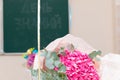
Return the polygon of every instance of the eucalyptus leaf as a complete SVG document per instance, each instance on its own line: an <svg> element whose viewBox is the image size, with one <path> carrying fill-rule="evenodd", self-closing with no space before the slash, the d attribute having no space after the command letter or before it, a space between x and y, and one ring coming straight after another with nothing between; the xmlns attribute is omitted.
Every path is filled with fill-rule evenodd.
<svg viewBox="0 0 120 80"><path fill-rule="evenodd" d="M41 52L40 56L42 56L46 57L47 56L47 52Z"/></svg>
<svg viewBox="0 0 120 80"><path fill-rule="evenodd" d="M50 58L51 59L47 58L46 57L46 61L45 64L48 69L54 69L54 60Z"/></svg>
<svg viewBox="0 0 120 80"><path fill-rule="evenodd" d="M54 62L54 64L56 67L60 67L58 66L62 63L58 60Z"/></svg>
<svg viewBox="0 0 120 80"><path fill-rule="evenodd" d="M32 76L37 76L38 72L38 70L33 70L32 68L31 72Z"/></svg>
<svg viewBox="0 0 120 80"><path fill-rule="evenodd" d="M63 64L61 62L59 65L59 68L63 66Z"/></svg>
<svg viewBox="0 0 120 80"><path fill-rule="evenodd" d="M101 55L101 51L94 51L90 53L89 56L92 60L94 58L98 55Z"/></svg>
<svg viewBox="0 0 120 80"><path fill-rule="evenodd" d="M59 54L64 54L64 49L65 48L61 47L58 53Z"/></svg>
<svg viewBox="0 0 120 80"><path fill-rule="evenodd" d="M46 56L47 59L51 58L51 52L48 52Z"/></svg>
<svg viewBox="0 0 120 80"><path fill-rule="evenodd" d="M65 73L66 69L66 67L64 65L60 67L59 70L61 72Z"/></svg>
<svg viewBox="0 0 120 80"><path fill-rule="evenodd" d="M41 80L67 80L67 76L65 74L57 73L59 72L52 70L48 70L50 71L45 71L47 72L43 71L41 73Z"/></svg>
<svg viewBox="0 0 120 80"><path fill-rule="evenodd" d="M52 52L54 53L51 53L52 58L55 60L59 60L59 58L57 54L58 53Z"/></svg>

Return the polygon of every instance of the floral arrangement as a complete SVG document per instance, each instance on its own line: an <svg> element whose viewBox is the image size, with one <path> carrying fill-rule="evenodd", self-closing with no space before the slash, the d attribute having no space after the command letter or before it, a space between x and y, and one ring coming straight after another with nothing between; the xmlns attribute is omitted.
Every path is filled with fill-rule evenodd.
<svg viewBox="0 0 120 80"><path fill-rule="evenodd" d="M74 49L73 46L69 49L61 47L57 52L55 51L48 51L45 49L41 51L41 55L39 55L45 57L45 59L43 63L44 67L45 68L41 69L40 76L41 74L41 80L100 80L100 78L96 68L95 65L94 58L95 60L96 56L101 54L101 52L99 51L94 51L88 55L88 54L80 52L80 51ZM37 80L38 74L38 70L34 70L33 67L35 65L33 65L35 57L36 53L37 55L37 50L33 48L31 48L27 50L27 53L23 54L23 57L28 60L27 61L26 65L28 69L30 69L31 72L34 77L34 80Z"/></svg>
<svg viewBox="0 0 120 80"><path fill-rule="evenodd" d="M27 64L26 65L28 69L32 69L33 67L34 60L35 56L36 55L38 51L34 48L31 48L27 50L27 53L23 54L23 57L27 60Z"/></svg>

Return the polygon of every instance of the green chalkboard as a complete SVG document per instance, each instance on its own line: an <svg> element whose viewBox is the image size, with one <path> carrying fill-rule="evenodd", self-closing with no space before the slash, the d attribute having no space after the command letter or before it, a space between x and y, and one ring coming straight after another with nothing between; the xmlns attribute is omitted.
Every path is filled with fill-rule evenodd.
<svg viewBox="0 0 120 80"><path fill-rule="evenodd" d="M33 47L37 48L37 0L3 0L3 14L4 38L4 52L8 53L13 52L24 52L29 48ZM43 49L45 47L52 41L59 37L61 37L69 33L69 29L68 6L68 0L41 0L41 7L40 11L41 11L40 17L41 21L40 24L41 22L40 29L41 27L40 33L41 45L41 49Z"/></svg>

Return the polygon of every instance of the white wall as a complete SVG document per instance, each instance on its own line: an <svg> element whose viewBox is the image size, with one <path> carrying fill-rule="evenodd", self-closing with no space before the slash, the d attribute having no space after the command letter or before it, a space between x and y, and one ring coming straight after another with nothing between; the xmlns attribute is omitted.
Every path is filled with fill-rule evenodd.
<svg viewBox="0 0 120 80"><path fill-rule="evenodd" d="M115 0L117 5L120 5L120 0Z"/></svg>
<svg viewBox="0 0 120 80"><path fill-rule="evenodd" d="M0 56L0 80L30 80L30 78L31 78L29 73L25 67L23 65L25 61L21 56Z"/></svg>
<svg viewBox="0 0 120 80"><path fill-rule="evenodd" d="M114 22L113 15L113 4L114 6L113 0L70 0L72 11L72 26L71 33L77 36L81 37L89 43L95 48L101 50L103 53L114 52L114 26L113 28L114 23L112 22Z"/></svg>
<svg viewBox="0 0 120 80"><path fill-rule="evenodd" d="M70 0L70 2L72 13L72 21L71 34L73 34L77 36L81 37L93 46L94 48L102 50L105 53L109 52L113 52L114 50L114 36L113 31L114 33L113 24L113 14L112 9L113 11L112 4L113 6L112 0ZM22 64L25 62L23 58L19 56L0 56L0 80L31 80L27 78L29 77L25 69ZM3 23L2 16L2 0L0 0L0 48L1 50L3 45L2 27Z"/></svg>

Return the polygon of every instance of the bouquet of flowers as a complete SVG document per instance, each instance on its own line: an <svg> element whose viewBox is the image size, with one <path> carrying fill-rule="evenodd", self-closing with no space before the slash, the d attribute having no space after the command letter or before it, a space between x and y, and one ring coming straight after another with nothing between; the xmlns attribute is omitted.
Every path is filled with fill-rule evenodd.
<svg viewBox="0 0 120 80"><path fill-rule="evenodd" d="M56 51L49 51L45 49L41 50L41 55L39 55L44 57L43 63L42 61L43 67L42 69L41 67L41 72L39 73L41 76L41 80L100 80L100 78L96 68L95 62L96 56L101 54L101 52L99 51L94 51L89 54L81 52L80 51L75 49L73 45L71 44L72 45L68 45L70 46L66 48L64 47L60 47L60 49ZM37 54L37 50L35 48L31 48L27 50L27 53L23 54L23 57L28 60L27 61L26 65L27 67L31 72L31 73L34 78L34 80L38 80L38 69L33 70L35 69L33 67L34 65L34 61L35 57Z"/></svg>
<svg viewBox="0 0 120 80"><path fill-rule="evenodd" d="M41 80L120 80L120 75L119 77L120 71L120 55L112 53L105 54L104 56L98 56L101 55L101 51L98 51L92 47L82 39L69 34L61 38L59 38L50 43L45 49L41 50L40 56L40 60L38 60L38 52L35 48L31 48L27 50L27 51L23 56L26 60L26 66L29 70L32 75L32 80L38 80L38 75L40 75ZM39 66L41 70L39 71L38 72ZM41 63L40 64L40 65L37 64Z"/></svg>

